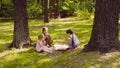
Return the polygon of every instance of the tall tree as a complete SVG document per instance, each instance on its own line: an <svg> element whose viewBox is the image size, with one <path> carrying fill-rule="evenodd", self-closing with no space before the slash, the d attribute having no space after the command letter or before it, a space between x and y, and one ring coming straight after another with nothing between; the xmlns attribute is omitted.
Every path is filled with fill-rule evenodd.
<svg viewBox="0 0 120 68"><path fill-rule="evenodd" d="M55 0L50 0L49 5L50 3L49 8L50 18L54 18L55 6Z"/></svg>
<svg viewBox="0 0 120 68"><path fill-rule="evenodd" d="M60 18L60 0L56 0L55 9L54 18Z"/></svg>
<svg viewBox="0 0 120 68"><path fill-rule="evenodd" d="M99 51L105 53L112 49L116 49L118 48L119 50L120 46L118 38L118 26L119 14L120 4L120 0L96 0L95 11L95 16L94 21L93 28L92 32L91 37L88 43L84 48L82 51L82 52L93 51Z"/></svg>
<svg viewBox="0 0 120 68"><path fill-rule="evenodd" d="M44 21L45 23L49 23L49 0L44 0Z"/></svg>
<svg viewBox="0 0 120 68"><path fill-rule="evenodd" d="M29 30L28 26L27 13L27 0L15 0L13 1L14 3L14 32L13 41L9 47L14 47L21 48L24 46L22 45L29 44L30 43Z"/></svg>
<svg viewBox="0 0 120 68"><path fill-rule="evenodd" d="M0 0L0 11L3 11L2 10L2 0ZM2 13L0 12L0 16L2 16Z"/></svg>

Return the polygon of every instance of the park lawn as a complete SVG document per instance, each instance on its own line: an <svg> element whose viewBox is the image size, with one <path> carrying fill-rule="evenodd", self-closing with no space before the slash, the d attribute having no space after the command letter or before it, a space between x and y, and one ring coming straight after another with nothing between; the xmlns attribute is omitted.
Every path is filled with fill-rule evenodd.
<svg viewBox="0 0 120 68"><path fill-rule="evenodd" d="M62 52L60 51L56 51L52 53L54 54L49 54L45 52L41 53L38 53L36 52L34 47L27 47L22 49L24 50L21 50L13 48L10 50L7 49L7 46L12 42L13 32L13 22L12 20L3 22L4 21L0 21L0 68L119 68L120 66L120 53L116 51L116 52L107 53L105 54L101 54L98 52L92 52L77 54L81 51L85 44L87 44L89 40L92 28L92 24L93 20L92 19L86 20L79 20L75 18L65 18L63 19L55 20L51 20L50 23L45 24L44 25L42 19L41 21L37 19L35 20L29 20L29 22L30 38L35 42L37 42L37 37L41 32L41 27L46 26L49 28L49 32L51 35L54 41L53 45L56 43L65 43L64 39L66 35L66 33L65 31L70 28L70 30L71 28L78 37L80 41L80 43L76 49L71 51Z"/></svg>

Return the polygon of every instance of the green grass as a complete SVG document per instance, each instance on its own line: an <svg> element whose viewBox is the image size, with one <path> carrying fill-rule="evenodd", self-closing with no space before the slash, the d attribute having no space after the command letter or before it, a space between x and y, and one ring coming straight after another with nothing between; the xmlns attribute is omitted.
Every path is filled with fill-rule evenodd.
<svg viewBox="0 0 120 68"><path fill-rule="evenodd" d="M93 20L92 19L86 20L78 20L74 18L64 18L66 19L55 20L51 20L51 22L47 24L43 24L43 21L37 20L29 20L29 23L30 37L33 41L37 42L37 37L41 32L41 27L46 26L49 28L49 32L51 35L54 41L54 43L52 44L59 43L64 43L66 42L62 39L66 36L66 32L65 31L70 28L71 28L78 37L80 41L80 43L77 49L72 51L68 51L64 52L56 51L52 54L49 54L45 52L41 53L38 53L36 52L34 47L23 48L23 50L21 50L13 48L10 50L6 49L8 45L12 42L13 34L13 21L9 20L10 21L0 21L0 68L119 68L120 66L120 53L118 52L107 53L105 56L105 54L101 54L98 52L90 52L86 53L78 54L82 49L83 47L89 40L92 28L92 24Z"/></svg>

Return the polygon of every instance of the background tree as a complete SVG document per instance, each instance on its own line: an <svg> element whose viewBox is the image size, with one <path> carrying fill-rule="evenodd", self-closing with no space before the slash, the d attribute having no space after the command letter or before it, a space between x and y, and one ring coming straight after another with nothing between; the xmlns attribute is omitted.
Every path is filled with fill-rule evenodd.
<svg viewBox="0 0 120 68"><path fill-rule="evenodd" d="M9 47L14 47L21 48L24 47L22 46L26 44L30 44L29 30L28 26L27 13L27 0L15 0L13 1L14 3L14 32L13 41Z"/></svg>
<svg viewBox="0 0 120 68"><path fill-rule="evenodd" d="M60 18L60 0L56 0L55 8L54 13L54 18Z"/></svg>
<svg viewBox="0 0 120 68"><path fill-rule="evenodd" d="M49 0L44 0L44 21L45 23L49 23Z"/></svg>
<svg viewBox="0 0 120 68"><path fill-rule="evenodd" d="M89 41L89 42L82 51L82 52L91 51L99 51L104 53L110 51L108 50L120 48L120 46L118 38L118 28L119 12L120 0L96 0L95 12L95 16L94 21L93 28L90 40Z"/></svg>
<svg viewBox="0 0 120 68"><path fill-rule="evenodd" d="M55 1L57 0L50 0L49 5L50 3L49 8L50 18L54 18L54 14L55 10L54 12L55 8L55 4L56 2Z"/></svg>
<svg viewBox="0 0 120 68"><path fill-rule="evenodd" d="M83 15L83 19L85 17L90 18L91 11L92 13L93 11L94 5L93 7L94 1L92 0L51 0L49 1L50 3L49 10L51 18L52 17L54 17L54 14L57 15L60 13L60 17L62 18L72 16L78 16L78 18L82 18ZM44 7L43 3L44 5L43 1L45 0L27 0L27 4L28 18L34 18L34 19L36 18L43 19L44 13ZM0 12L1 10L0 15L0 17L12 17L13 19L13 5L12 1L14 0L0 0ZM60 7L59 5L60 3Z"/></svg>

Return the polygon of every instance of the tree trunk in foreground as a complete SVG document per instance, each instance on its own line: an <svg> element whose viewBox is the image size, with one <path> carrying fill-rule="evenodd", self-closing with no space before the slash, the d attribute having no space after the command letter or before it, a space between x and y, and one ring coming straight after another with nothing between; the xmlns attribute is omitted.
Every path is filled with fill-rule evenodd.
<svg viewBox="0 0 120 68"><path fill-rule="evenodd" d="M95 16L94 21L93 28L92 32L91 37L88 43L81 52L94 51L99 51L103 53L105 53L112 49L119 49L120 47L119 41L118 38L118 26L119 16L119 12L120 0L96 0L95 12Z"/></svg>
<svg viewBox="0 0 120 68"><path fill-rule="evenodd" d="M28 26L27 13L27 0L14 0L14 32L13 41L9 47L11 48L12 47L20 48L20 49L24 46L22 45L29 44L30 44L29 30Z"/></svg>

